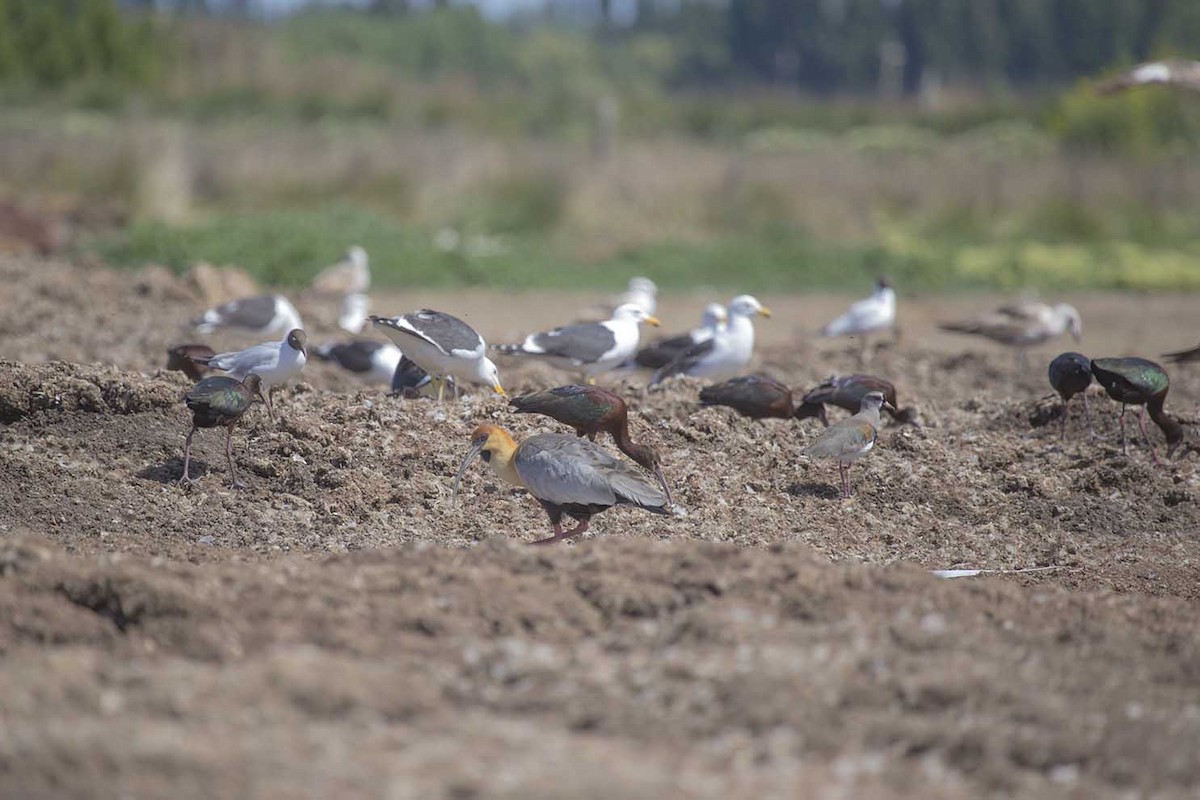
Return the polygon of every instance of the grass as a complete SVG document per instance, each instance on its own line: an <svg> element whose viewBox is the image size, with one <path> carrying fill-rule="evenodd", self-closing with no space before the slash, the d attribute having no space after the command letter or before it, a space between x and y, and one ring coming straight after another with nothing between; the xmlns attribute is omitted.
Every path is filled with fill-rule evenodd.
<svg viewBox="0 0 1200 800"><path fill-rule="evenodd" d="M1200 242L1182 242L1160 247L1134 241L1052 242L1026 238L989 241L926 237L898 225L889 227L878 243L863 245L823 243L796 232L780 230L753 236L723 236L707 242L665 241L629 247L609 257L585 261L566 251L550 237L528 232L505 235L471 234L448 228L431 232L351 205L327 208L214 217L193 227L173 227L158 223L139 223L119 235L92 243L96 250L112 263L133 266L156 262L181 271L197 261L239 265L266 285L298 286L341 255L348 244L359 243L371 254L374 279L380 286L616 289L634 275L649 275L665 289L713 288L729 292L801 291L815 289L862 290L883 272L908 290L951 290L977 288L1200 290Z"/></svg>

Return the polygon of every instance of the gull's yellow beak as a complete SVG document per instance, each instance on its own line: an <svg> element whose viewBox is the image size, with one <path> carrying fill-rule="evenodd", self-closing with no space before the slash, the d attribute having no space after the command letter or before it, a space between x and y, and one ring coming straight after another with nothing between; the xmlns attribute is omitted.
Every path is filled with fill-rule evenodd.
<svg viewBox="0 0 1200 800"><path fill-rule="evenodd" d="M771 311L767 307L762 307L758 310L758 314L764 317L769 318L772 316Z"/></svg>
<svg viewBox="0 0 1200 800"><path fill-rule="evenodd" d="M645 320L646 324L656 327L660 327L661 323L659 319L653 316L648 316Z"/></svg>
<svg viewBox="0 0 1200 800"><path fill-rule="evenodd" d="M501 385L498 383L492 387L494 392L502 396L507 397L507 394Z"/></svg>

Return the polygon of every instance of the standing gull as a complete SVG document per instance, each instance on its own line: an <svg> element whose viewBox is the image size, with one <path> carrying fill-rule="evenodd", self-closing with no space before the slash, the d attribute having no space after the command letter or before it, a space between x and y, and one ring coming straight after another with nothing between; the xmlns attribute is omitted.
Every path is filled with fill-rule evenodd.
<svg viewBox="0 0 1200 800"><path fill-rule="evenodd" d="M568 385L512 398L508 403L519 413L537 413L551 418L575 428L577 437L587 436L593 442L600 432L607 432L617 444L618 449L641 466L654 474L659 481L667 498L667 506L673 505L672 496L662 469L660 456L653 447L632 441L629 432L627 403L615 393L598 386Z"/></svg>
<svg viewBox="0 0 1200 800"><path fill-rule="evenodd" d="M299 313L291 302L282 294L258 296L234 300L209 309L189 323L200 333L210 333L220 328L235 328L266 336L304 327Z"/></svg>
<svg viewBox="0 0 1200 800"><path fill-rule="evenodd" d="M1180 423L1166 414L1164 410L1165 398L1169 389L1169 377L1161 365L1141 357L1092 359L1091 372L1110 397L1123 405L1119 419L1123 455L1127 452L1124 419L1127 405L1140 405L1139 425L1143 438L1150 450L1154 463L1161 464L1146 428L1145 417L1147 413L1163 432L1168 444L1168 458L1183 441L1184 433Z"/></svg>
<svg viewBox="0 0 1200 800"><path fill-rule="evenodd" d="M283 383L301 372L307 360L307 339L304 330L294 329L282 341L262 343L240 351L218 354L210 358L196 360L214 369L225 371L234 379L243 380L250 375L258 375L266 391L265 400L271 420L275 420L271 393L274 387Z"/></svg>
<svg viewBox="0 0 1200 800"><path fill-rule="evenodd" d="M602 322L574 324L527 336L521 344L493 346L497 351L506 354L541 358L560 368L580 371L587 383L593 383L597 376L618 366L633 356L637 349L642 322L658 327L659 321L636 305L626 304L618 307L609 320Z"/></svg>
<svg viewBox="0 0 1200 800"><path fill-rule="evenodd" d="M846 312L829 323L822 329L821 335L825 337L856 336L860 338L860 359L866 356L867 334L895 328L896 315L896 293L886 278L879 278L872 296L853 303Z"/></svg>
<svg viewBox="0 0 1200 800"><path fill-rule="evenodd" d="M841 497L848 500L851 496L849 477L849 468L854 461L870 452L876 442L880 417L880 408L889 405L881 392L873 391L864 396L859 412L850 418L834 423L824 430L818 438L803 451L804 455L813 458L829 458L837 460L841 479Z"/></svg>
<svg viewBox="0 0 1200 800"><path fill-rule="evenodd" d="M402 356L401 351L394 344L370 340L356 340L311 348L311 355L316 359L337 364L342 369L368 379L373 382L390 383Z"/></svg>
<svg viewBox="0 0 1200 800"><path fill-rule="evenodd" d="M227 376L208 376L190 389L185 398L186 405L193 412L193 422L185 441L184 471L179 483L193 483L197 480L189 476L190 450L193 436L197 429L222 426L227 428L226 453L230 470L233 488L240 487L232 454L232 431L238 421L250 407L256 399L262 399L259 375L251 374L243 382Z"/></svg>
<svg viewBox="0 0 1200 800"><path fill-rule="evenodd" d="M1062 399L1061 424L1060 438L1065 439L1070 399L1077 394L1081 396L1089 433L1093 439L1102 438L1094 429L1091 421L1086 392L1093 379L1090 360L1085 356L1076 352L1066 352L1058 356L1050 362L1048 369L1049 382Z"/></svg>
<svg viewBox="0 0 1200 800"><path fill-rule="evenodd" d="M637 306L648 316L653 316L657 310L657 286L651 279L639 276L630 279L626 292L622 294L618 302L618 306L629 304Z"/></svg>
<svg viewBox="0 0 1200 800"><path fill-rule="evenodd" d="M770 317L770 311L751 295L741 295L733 299L728 308L728 322L725 328L715 332L711 339L689 347L670 363L656 372L650 383L656 384L669 377L676 375L685 375L716 380L723 380L736 376L746 369L753 356L755 333L751 318L756 315Z"/></svg>
<svg viewBox="0 0 1200 800"><path fill-rule="evenodd" d="M476 331L463 321L447 313L422 308L412 313L389 318L372 315L369 319L384 331L401 349L408 358L432 377L439 401L443 400L446 377L453 377L463 381L488 386L497 394L504 394L495 364L486 357L487 343Z"/></svg>
<svg viewBox="0 0 1200 800"><path fill-rule="evenodd" d="M314 277L310 284L311 288L318 292L333 294L365 294L369 289L371 278L368 256L364 248L356 245L349 247L342 260L324 269Z"/></svg>
<svg viewBox="0 0 1200 800"><path fill-rule="evenodd" d="M710 340L717 332L723 328L728 318L727 312L724 306L718 303L710 303L704 310L700 327L693 329L688 333L660 340L638 350L634 359L636 366L651 369L657 369L665 366L691 346Z"/></svg>
<svg viewBox="0 0 1200 800"><path fill-rule="evenodd" d="M939 323L938 327L947 331L980 336L1016 348L1018 360L1024 363L1026 349L1070 332L1077 342L1082 336L1082 324L1080 314L1073 306L1063 303L1052 306L1038 302L1029 301L1012 306L1006 306L971 320Z"/></svg>
<svg viewBox="0 0 1200 800"><path fill-rule="evenodd" d="M563 434L550 433L534 435L517 444L506 430L491 424L482 424L472 432L471 447L457 473L452 496L456 497L461 477L476 456L481 455L499 478L513 485L524 488L542 505L549 517L554 534L533 544L546 544L580 535L587 530L591 516L616 505L630 505L658 514L670 514L668 500L661 488L633 467L611 455L593 442ZM564 532L561 522L564 514L578 520L576 528Z"/></svg>

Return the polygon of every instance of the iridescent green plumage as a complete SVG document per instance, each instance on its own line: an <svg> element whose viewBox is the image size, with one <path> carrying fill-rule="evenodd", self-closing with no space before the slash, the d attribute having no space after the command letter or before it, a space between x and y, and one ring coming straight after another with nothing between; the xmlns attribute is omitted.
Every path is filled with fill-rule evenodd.
<svg viewBox="0 0 1200 800"><path fill-rule="evenodd" d="M239 486L232 454L232 431L237 422L256 400L262 399L261 380L257 374L251 374L243 382L227 376L210 376L196 384L186 395L185 402L193 414L192 426L185 441L185 455L182 481L193 482L189 474L191 441L196 429L223 426L227 428L226 452L234 487Z"/></svg>
<svg viewBox="0 0 1200 800"><path fill-rule="evenodd" d="M1163 432L1168 444L1169 456L1184 439L1182 426L1164 412L1165 398L1169 389L1169 378L1164 368L1155 362L1139 357L1093 359L1091 363L1092 374L1105 389L1109 396L1123 404L1120 420L1123 454L1126 449L1123 419L1126 405L1141 405ZM1157 455L1149 440L1143 415L1138 418L1143 435L1151 449L1152 458L1158 463Z"/></svg>

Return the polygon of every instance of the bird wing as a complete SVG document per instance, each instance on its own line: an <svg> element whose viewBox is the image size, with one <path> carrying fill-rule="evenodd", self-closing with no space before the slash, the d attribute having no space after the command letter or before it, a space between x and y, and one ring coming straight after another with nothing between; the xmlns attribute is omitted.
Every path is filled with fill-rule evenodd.
<svg viewBox="0 0 1200 800"><path fill-rule="evenodd" d="M686 374L693 369L715 350L716 338L702 342L693 344L684 350L669 363L657 371L652 378L652 383L657 383L667 378L675 375Z"/></svg>
<svg viewBox="0 0 1200 800"><path fill-rule="evenodd" d="M389 330L420 339L448 355L463 357L478 357L484 354L486 347L484 340L475 330L458 318L445 313L422 308L414 313L391 318L370 316L372 322Z"/></svg>
<svg viewBox="0 0 1200 800"><path fill-rule="evenodd" d="M340 366L348 371L356 373L367 373L373 368L373 359L377 351L389 345L381 342L361 340L363 341L343 342L312 349L312 354L320 360L334 361Z"/></svg>
<svg viewBox="0 0 1200 800"><path fill-rule="evenodd" d="M887 304L873 296L852 303L847 312L829 323L821 332L826 336L834 336L851 334L884 326L890 322Z"/></svg>
<svg viewBox="0 0 1200 800"><path fill-rule="evenodd" d="M641 367L653 369L664 367L689 347L698 342L705 339L698 339L694 333L684 334L658 340L640 349L635 356L635 363ZM711 333L705 329L704 333L711 339Z"/></svg>
<svg viewBox="0 0 1200 800"><path fill-rule="evenodd" d="M860 454L864 449L874 444L877 433L875 426L869 421L856 416L832 424L811 444L803 452L811 457L844 458Z"/></svg>
<svg viewBox="0 0 1200 800"><path fill-rule="evenodd" d="M210 309L192 322L194 326L216 327L225 325L249 328L265 328L276 315L276 298L273 294L233 300Z"/></svg>
<svg viewBox="0 0 1200 800"><path fill-rule="evenodd" d="M277 363L280 355L281 343L264 343L239 351L219 354L209 359L205 362L210 367L228 372L231 376L243 379L255 368L267 366Z"/></svg>
<svg viewBox="0 0 1200 800"><path fill-rule="evenodd" d="M523 484L536 497L551 503L612 506L618 502L617 495L606 476L622 464L597 445L587 440L558 434L540 434L525 440L517 450L515 466Z"/></svg>
<svg viewBox="0 0 1200 800"><path fill-rule="evenodd" d="M571 360L579 364L599 362L616 345L616 336L607 321L564 326L548 331L530 335L518 350L508 351L533 355L554 356Z"/></svg>

